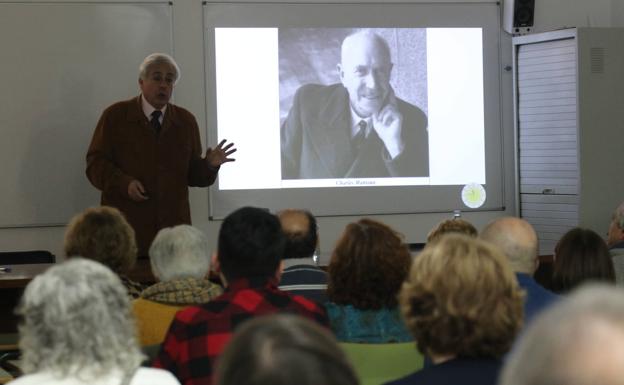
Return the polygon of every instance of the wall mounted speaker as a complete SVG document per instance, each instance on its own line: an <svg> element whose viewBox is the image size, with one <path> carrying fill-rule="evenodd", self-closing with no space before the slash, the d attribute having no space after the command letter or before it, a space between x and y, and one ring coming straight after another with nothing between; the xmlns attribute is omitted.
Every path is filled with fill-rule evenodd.
<svg viewBox="0 0 624 385"><path fill-rule="evenodd" d="M535 0L504 0L503 7L503 29L510 34L517 35L525 34L531 31L534 21L534 16Z"/></svg>

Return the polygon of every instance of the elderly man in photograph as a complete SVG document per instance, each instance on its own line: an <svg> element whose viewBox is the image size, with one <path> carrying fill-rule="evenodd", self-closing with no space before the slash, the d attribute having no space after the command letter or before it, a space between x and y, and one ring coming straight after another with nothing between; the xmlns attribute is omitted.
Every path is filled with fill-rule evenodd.
<svg viewBox="0 0 624 385"><path fill-rule="evenodd" d="M398 98L390 84L391 73L393 66L389 45L382 37L368 30L362 30L348 36L343 41L341 49L341 61L337 66L341 84L325 85L307 84L297 90L292 107L281 128L282 166L282 179L344 178L416 177L429 175L427 117L419 108Z"/></svg>
<svg viewBox="0 0 624 385"><path fill-rule="evenodd" d="M180 77L180 70L173 58L166 54L155 53L146 57L139 68L139 84L141 95L116 103L104 110L96 127L87 155L87 166L86 173L91 183L101 191L101 204L116 207L124 214L136 233L139 256L146 256L151 243L160 228L191 223L188 186L206 187L214 183L221 164L235 160L229 156L237 150L223 139L215 148L208 148L203 158L199 129L195 117L185 109L169 102L175 85Z"/></svg>

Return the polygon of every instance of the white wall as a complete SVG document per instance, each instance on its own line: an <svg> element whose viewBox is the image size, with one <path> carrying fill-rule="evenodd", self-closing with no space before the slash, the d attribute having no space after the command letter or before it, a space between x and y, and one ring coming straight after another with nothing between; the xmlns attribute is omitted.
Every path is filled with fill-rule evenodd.
<svg viewBox="0 0 624 385"><path fill-rule="evenodd" d="M182 69L183 77L175 92L175 102L187 108L195 114L204 136L206 122L203 85L203 57L202 2L198 0L177 0L173 2L174 28L174 55ZM535 31L542 31L574 26L624 26L624 0L536 0ZM513 152L512 98L511 91L511 72L504 72L502 76L503 89L509 91L502 95L504 139L505 197L506 212L496 212L468 213L464 217L480 228L495 217L502 215L512 215L515 210L515 182ZM62 260L62 242L64 227L52 227L50 228L28 228L0 229L0 251L42 249L50 250ZM385 222L405 234L407 242L422 242L430 229L439 221L450 217L449 213L404 215L383 215L374 217ZM208 220L208 193L206 189L191 189L191 200L193 223L208 234L211 244L215 247L220 222L212 222ZM345 225L358 217L328 217L319 219L322 259L326 258ZM511 39L505 36L503 40L503 65L511 65ZM477 0L463 0L468 4Z"/></svg>
<svg viewBox="0 0 624 385"><path fill-rule="evenodd" d="M622 12L622 0L535 0L534 28L534 32L542 32L565 28L576 27L614 27L620 25L614 25L614 7L619 6ZM620 22L624 21L620 16Z"/></svg>
<svg viewBox="0 0 624 385"><path fill-rule="evenodd" d="M624 27L624 0L611 0L611 27Z"/></svg>

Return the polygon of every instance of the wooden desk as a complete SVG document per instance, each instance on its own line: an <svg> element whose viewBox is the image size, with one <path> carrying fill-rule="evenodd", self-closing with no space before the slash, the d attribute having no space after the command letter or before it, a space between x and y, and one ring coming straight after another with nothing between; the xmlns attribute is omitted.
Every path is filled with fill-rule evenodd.
<svg viewBox="0 0 624 385"><path fill-rule="evenodd" d="M12 272L0 272L0 289L15 288L23 288L37 275L42 273L55 264L20 264L16 265L0 265L3 267L10 267ZM128 273L128 277L135 281L148 284L154 283L156 281L152 273L149 260L145 259L139 259L133 269Z"/></svg>
<svg viewBox="0 0 624 385"><path fill-rule="evenodd" d="M42 273L55 264L24 264L22 265L3 265L3 267L11 267L11 272L0 272L0 333L15 333L17 330L18 317L14 314L14 310L19 301L26 286L35 276Z"/></svg>
<svg viewBox="0 0 624 385"><path fill-rule="evenodd" d="M55 264L23 264L19 265L2 265L2 267L11 267L11 272L0 272L0 289L15 288L23 288L37 275L42 273Z"/></svg>
<svg viewBox="0 0 624 385"><path fill-rule="evenodd" d="M15 265L0 265L3 267L11 267L11 272L0 272L0 333L15 333L17 330L18 317L14 314L14 310L19 301L26 286L35 276L42 273L55 264L17 264ZM156 279L152 276L149 259L139 259L133 269L128 273L128 277L133 280L146 284L154 283Z"/></svg>

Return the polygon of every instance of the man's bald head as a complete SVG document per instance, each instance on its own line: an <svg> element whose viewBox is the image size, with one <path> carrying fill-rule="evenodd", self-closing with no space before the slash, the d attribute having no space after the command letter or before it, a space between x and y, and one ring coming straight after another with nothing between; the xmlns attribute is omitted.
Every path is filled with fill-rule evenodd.
<svg viewBox="0 0 624 385"><path fill-rule="evenodd" d="M388 97L391 92L390 80L392 68L390 50L387 42L380 36L369 30L363 30L350 35L343 40L341 51L341 62L336 66L342 83L349 95L350 104L353 109L362 119L377 114L388 101Z"/></svg>
<svg viewBox="0 0 624 385"><path fill-rule="evenodd" d="M285 233L296 234L303 234L307 232L309 228L309 223L310 221L307 212L303 210L293 209L286 209L279 212L278 215L282 228Z"/></svg>
<svg viewBox="0 0 624 385"><path fill-rule="evenodd" d="M353 53L353 51L359 51L369 49L374 51L379 56L377 60L384 60L391 61L391 56L390 49L386 40L376 33L369 30L360 30L346 37L343 41L341 48L341 60L347 60Z"/></svg>
<svg viewBox="0 0 624 385"><path fill-rule="evenodd" d="M284 259L293 258L312 258L316 249L318 239L316 219L309 211L297 209L286 209L279 212L278 215L281 225L287 239L286 249L284 255Z"/></svg>
<svg viewBox="0 0 624 385"><path fill-rule="evenodd" d="M514 217L504 217L495 220L486 226L480 234L480 238L495 245L501 249L510 260L512 268L517 272L533 274L537 265L538 241L537 236L532 226L526 221L522 219Z"/></svg>

